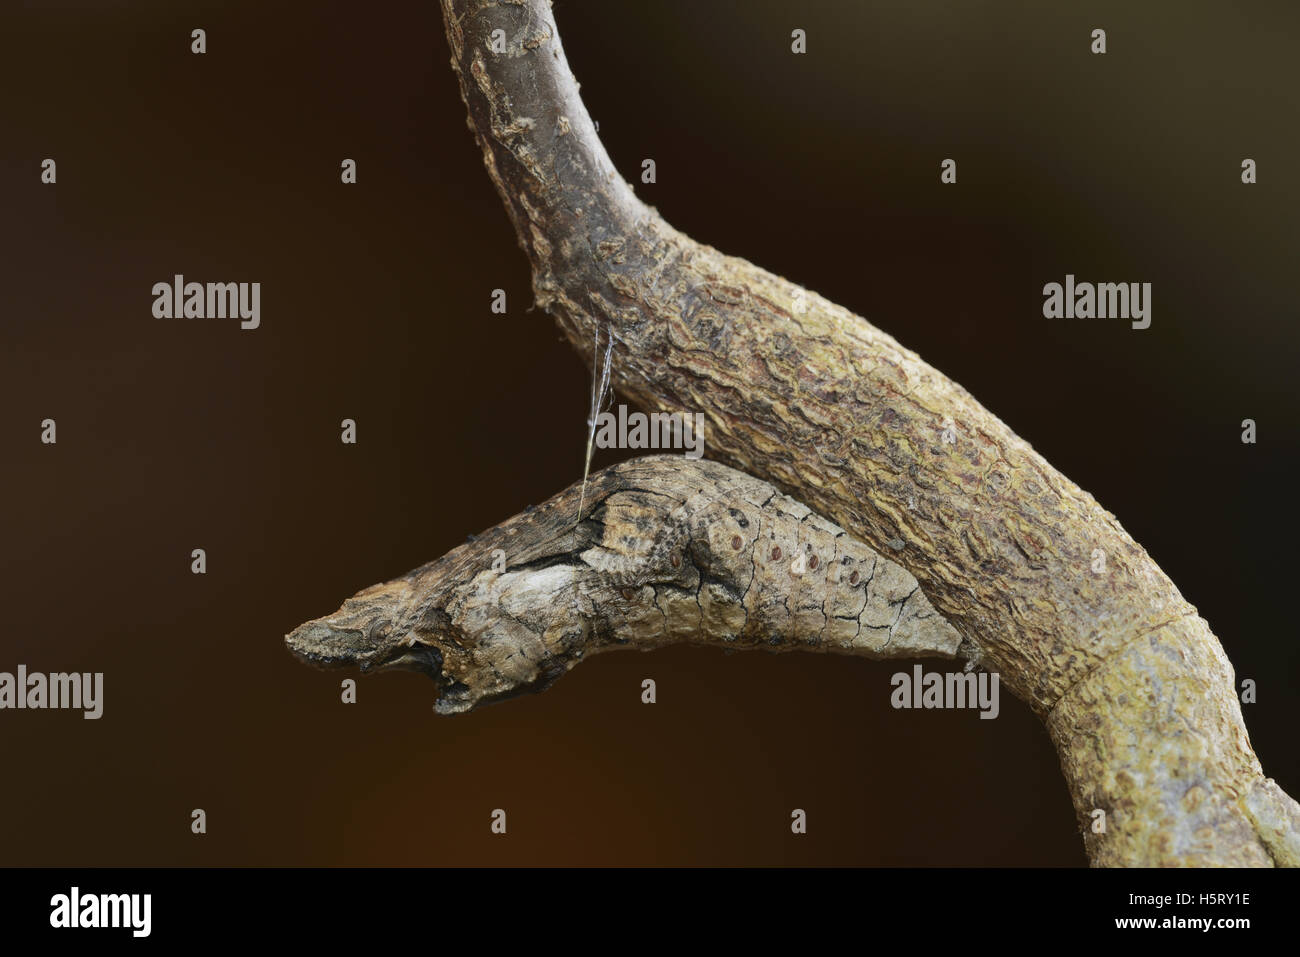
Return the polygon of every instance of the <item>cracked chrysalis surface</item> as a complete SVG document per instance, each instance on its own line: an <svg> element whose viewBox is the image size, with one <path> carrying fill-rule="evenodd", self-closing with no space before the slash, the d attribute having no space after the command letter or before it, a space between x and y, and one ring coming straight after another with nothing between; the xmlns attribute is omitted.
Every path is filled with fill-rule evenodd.
<svg viewBox="0 0 1300 957"><path fill-rule="evenodd" d="M614 466L590 478L584 519L572 523L581 482L407 575L359 592L332 615L305 623L285 638L291 652L318 666L356 666L364 670L408 669L426 673L438 682L437 711L452 714L529 690L542 690L588 655L618 648L651 649L676 642L782 651L803 649L876 657L956 657L962 638L931 606L914 579L903 568L768 484L718 463L655 455Z"/></svg>

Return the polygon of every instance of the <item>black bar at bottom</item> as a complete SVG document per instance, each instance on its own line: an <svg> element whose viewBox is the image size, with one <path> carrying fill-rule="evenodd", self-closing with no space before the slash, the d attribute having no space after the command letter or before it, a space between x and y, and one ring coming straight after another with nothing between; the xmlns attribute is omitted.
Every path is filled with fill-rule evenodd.
<svg viewBox="0 0 1300 957"><path fill-rule="evenodd" d="M495 951L515 938L527 946L554 937L566 948L584 937L609 946L640 942L672 948L703 933L730 941L793 932L808 941L841 939L853 946L877 947L898 934L922 946L986 938L1048 942L1131 939L1137 947L1198 936L1229 947L1261 934L1295 940L1300 871L792 869L212 869L41 868L0 870L0 933L7 945L22 940L80 946L212 945L290 939L295 946L422 942L435 952L454 945Z"/></svg>

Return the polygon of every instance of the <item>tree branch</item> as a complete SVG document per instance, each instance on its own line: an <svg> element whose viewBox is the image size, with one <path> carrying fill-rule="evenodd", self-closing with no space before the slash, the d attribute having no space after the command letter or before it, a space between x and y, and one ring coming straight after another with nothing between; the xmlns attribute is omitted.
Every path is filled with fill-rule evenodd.
<svg viewBox="0 0 1300 957"><path fill-rule="evenodd" d="M1246 733L1229 662L1207 624L1114 518L957 385L865 320L741 259L728 257L675 231L616 174L578 95L546 0L442 0L453 65L487 167L532 264L535 297L584 355L599 326L614 338L614 387L646 409L705 413L711 454L771 481L909 569L939 613L1045 722L1058 751L1090 858L1097 865L1259 865L1300 863L1300 807L1263 775ZM1105 834L1090 830L1094 808L1107 812ZM495 30L504 31L505 52L492 52Z"/></svg>

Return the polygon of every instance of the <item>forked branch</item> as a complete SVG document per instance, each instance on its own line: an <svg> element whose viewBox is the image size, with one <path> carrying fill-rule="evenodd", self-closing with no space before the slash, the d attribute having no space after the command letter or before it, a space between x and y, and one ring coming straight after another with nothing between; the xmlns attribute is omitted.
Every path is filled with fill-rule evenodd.
<svg viewBox="0 0 1300 957"><path fill-rule="evenodd" d="M887 335L849 311L741 259L726 256L674 230L616 173L581 102L546 0L441 0L453 64L478 144L532 265L535 296L584 356L601 329L614 339L613 386L646 410L705 414L709 454L771 482L914 574L928 600L1002 682L1041 715L1055 743L1091 861L1100 865L1259 865L1300 863L1300 808L1263 774L1245 730L1231 666L1204 619L1112 516L960 387ZM643 604L620 604L620 592L587 613L609 640L655 617ZM574 549L593 548L597 528L574 531ZM691 587L675 578L663 581L663 598ZM1106 813L1106 832L1092 831L1093 810ZM671 628L686 628L690 614L674 617ZM555 667L539 657L539 674Z"/></svg>

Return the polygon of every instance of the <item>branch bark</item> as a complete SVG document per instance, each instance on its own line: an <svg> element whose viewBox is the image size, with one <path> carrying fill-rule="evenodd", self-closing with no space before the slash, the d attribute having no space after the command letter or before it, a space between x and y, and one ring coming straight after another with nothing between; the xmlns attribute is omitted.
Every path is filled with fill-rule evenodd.
<svg viewBox="0 0 1300 957"><path fill-rule="evenodd" d="M613 167L580 100L546 0L442 0L448 42L473 131L532 268L535 297L584 356L599 329L614 339L614 386L649 411L705 413L711 455L772 482L912 573L931 604L1005 685L1040 714L1057 748L1091 861L1097 865L1259 865L1300 863L1300 807L1264 775L1249 743L1228 660L1204 619L1112 516L956 384L866 321L791 282L688 238L640 201ZM1093 809L1106 811L1106 833L1092 832ZM504 31L504 52L492 52L496 30ZM1096 553L1104 554L1104 573L1093 572Z"/></svg>

